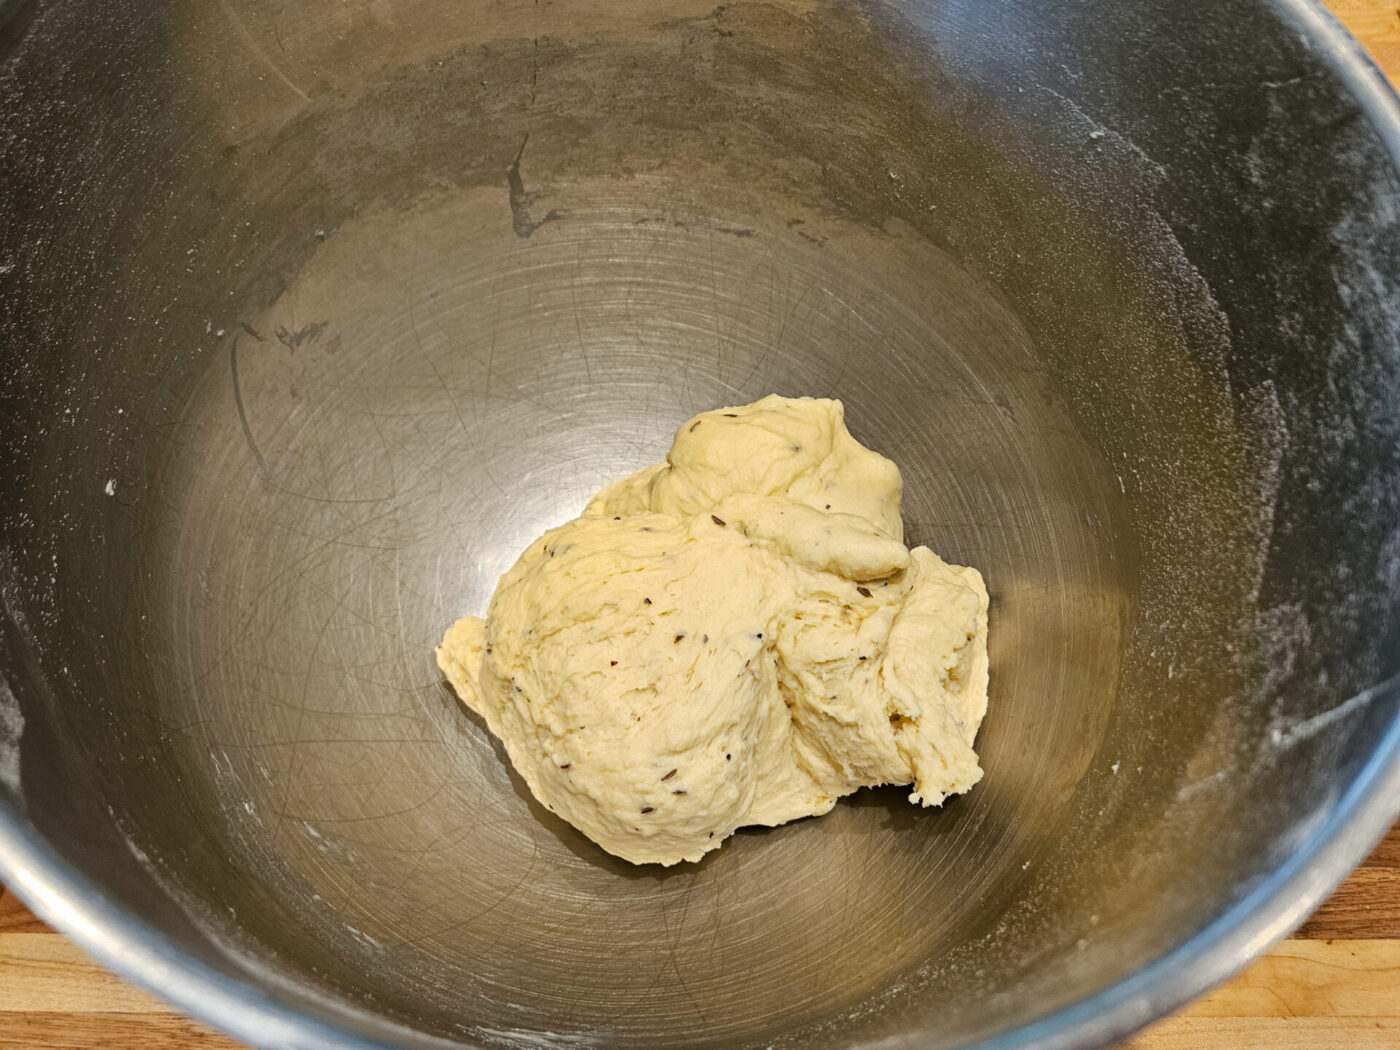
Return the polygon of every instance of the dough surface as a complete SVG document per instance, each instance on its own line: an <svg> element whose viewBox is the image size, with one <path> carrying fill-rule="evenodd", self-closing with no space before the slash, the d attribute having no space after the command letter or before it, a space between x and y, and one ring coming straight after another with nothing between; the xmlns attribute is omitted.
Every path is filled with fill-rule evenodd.
<svg viewBox="0 0 1400 1050"><path fill-rule="evenodd" d="M838 798L870 784L913 784L910 800L928 806L971 787L982 775L972 744L988 702L987 593L977 569L946 564L926 547L905 548L900 513L901 481L897 466L850 437L840 401L771 396L747 406L704 412L681 427L666 460L604 488L577 519L544 533L500 580L485 619L469 616L451 626L437 651L438 663L463 701L483 717L536 797L609 852L637 864L696 861L742 825L774 825L829 811Z"/></svg>

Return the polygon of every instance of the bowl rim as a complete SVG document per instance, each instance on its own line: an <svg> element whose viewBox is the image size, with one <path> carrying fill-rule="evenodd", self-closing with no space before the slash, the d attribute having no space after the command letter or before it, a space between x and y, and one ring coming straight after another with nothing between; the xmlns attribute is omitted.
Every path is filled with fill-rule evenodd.
<svg viewBox="0 0 1400 1050"><path fill-rule="evenodd" d="M1089 1050L1127 1037L1230 978L1300 925L1371 851L1400 815L1400 717L1397 713L1356 777L1290 858L1188 940L1096 992L1015 1027L963 1045L984 1050ZM357 1023L367 1016L335 1000L323 1000L324 1016L314 1016L273 982L261 985L248 978L229 976L166 940L154 925L130 912L61 857L28 821L6 792L0 790L0 880L38 916L110 970L197 1019L250 1044L302 1050L392 1050L406 1046L460 1048L464 1044L431 1036L384 1017L373 1018L374 1033ZM1400 96L1361 45L1318 0L1267 0L1268 7L1338 79L1353 97L1400 171ZM1400 675L1396 675L1335 706L1332 712L1352 703L1400 704ZM903 1037L863 1045L869 1049L910 1045Z"/></svg>

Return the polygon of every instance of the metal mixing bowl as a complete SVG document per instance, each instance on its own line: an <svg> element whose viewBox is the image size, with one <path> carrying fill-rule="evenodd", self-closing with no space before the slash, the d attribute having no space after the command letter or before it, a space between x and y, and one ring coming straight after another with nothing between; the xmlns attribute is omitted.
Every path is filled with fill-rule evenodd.
<svg viewBox="0 0 1400 1050"><path fill-rule="evenodd" d="M112 967L212 1023L264 1046L1088 1047L1127 1033L1223 978L1301 920L1363 855L1400 809L1400 178L1400 114L1384 83L1330 18L1304 0L1179 5L1168 0L779 0L718 6L686 0L181 0L0 3L0 336L3 340L0 580L0 875L39 912ZM433 665L432 647L452 619L480 608L517 551L610 478L657 459L689 413L774 392L842 397L854 434L904 468L908 535L984 572L993 594L991 708L979 739L986 780L939 811L919 812L898 789L861 792L824 819L742 834L705 862L664 871L616 862L533 802L482 725L461 711Z"/></svg>

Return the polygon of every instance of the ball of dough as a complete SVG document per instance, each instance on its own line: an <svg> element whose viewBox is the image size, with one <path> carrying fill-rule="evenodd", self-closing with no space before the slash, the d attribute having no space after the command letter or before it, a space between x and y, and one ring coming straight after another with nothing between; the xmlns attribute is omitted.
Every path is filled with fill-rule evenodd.
<svg viewBox="0 0 1400 1050"><path fill-rule="evenodd" d="M911 801L931 806L971 787L982 776L972 744L987 702L987 592L976 569L946 564L925 547L904 548L900 515L901 481L895 465L850 437L839 401L771 396L751 405L703 413L681 427L666 461L607 487L576 519L537 539L499 582L486 618L466 617L447 630L437 660L463 701L484 718L537 798L609 852L638 864L696 861L740 827L781 823L827 812L840 797L870 784L912 784Z"/></svg>

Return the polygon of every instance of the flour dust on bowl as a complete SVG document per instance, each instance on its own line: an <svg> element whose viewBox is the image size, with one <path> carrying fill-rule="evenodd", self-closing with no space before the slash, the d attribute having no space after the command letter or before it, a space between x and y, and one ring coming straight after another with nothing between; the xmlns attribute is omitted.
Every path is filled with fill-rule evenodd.
<svg viewBox="0 0 1400 1050"><path fill-rule="evenodd" d="M1398 111L1385 86L1325 14L1304 2L1219 3L1185 21L1170 2L623 4L136 2L0 3L1 446L0 877L105 963L246 1040L275 1047L1101 1046L1220 980L1298 922L1366 851L1400 809L1400 412ZM462 712L432 658L445 626L485 604L517 554L609 482L656 460L690 416L777 392L842 399L852 435L900 464L907 540L983 572L991 598L990 703L977 742L983 781L935 811L907 805L907 788L864 789L819 819L741 832L698 864L640 868L610 857L535 802L483 724Z"/></svg>

